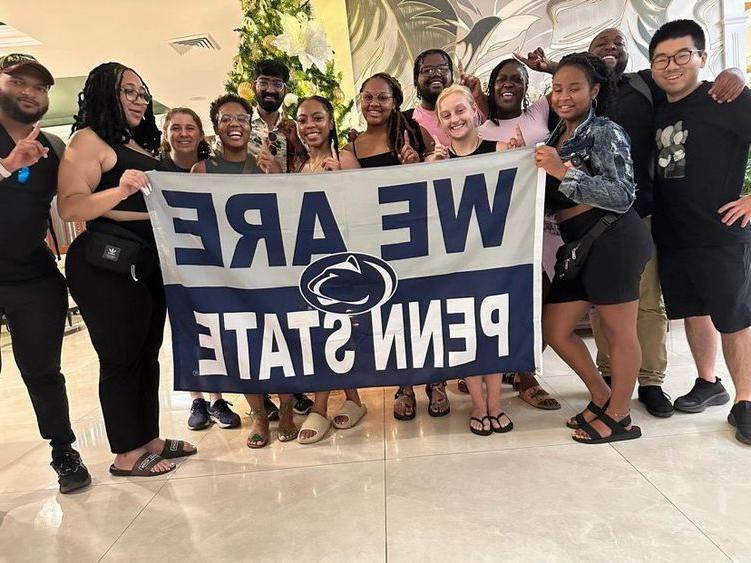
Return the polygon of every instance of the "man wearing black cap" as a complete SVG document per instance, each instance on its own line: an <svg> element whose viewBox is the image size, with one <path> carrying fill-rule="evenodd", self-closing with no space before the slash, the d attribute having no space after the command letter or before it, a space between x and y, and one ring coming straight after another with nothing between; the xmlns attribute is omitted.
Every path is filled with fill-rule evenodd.
<svg viewBox="0 0 751 563"><path fill-rule="evenodd" d="M50 441L52 449L52 466L58 474L61 493L68 493L91 484L91 478L78 453L70 446L75 440L70 423L64 376L60 370L61 350L68 304L66 285L45 242L51 201L56 192L59 159L54 146L63 144L61 140L40 133L39 121L47 111L49 103L48 90L55 82L50 72L35 59L27 55L11 54L0 57L0 317L5 317L11 334L13 354L32 401L42 437Z"/></svg>

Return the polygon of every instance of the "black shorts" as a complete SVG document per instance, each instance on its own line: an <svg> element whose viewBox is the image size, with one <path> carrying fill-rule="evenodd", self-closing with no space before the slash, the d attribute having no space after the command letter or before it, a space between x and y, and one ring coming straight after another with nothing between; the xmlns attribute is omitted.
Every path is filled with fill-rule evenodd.
<svg viewBox="0 0 751 563"><path fill-rule="evenodd" d="M641 275L653 251L651 235L639 215L632 208L594 241L580 274L575 280L562 280L556 276L546 299L546 303L560 303L576 301L587 301L596 305L607 305L624 303L640 299L639 287ZM559 227L563 240L567 243L580 238L605 214L602 210L594 209L561 223Z"/></svg>
<svg viewBox="0 0 751 563"><path fill-rule="evenodd" d="M658 268L668 319L676 319L709 315L719 333L732 333L751 326L751 244L738 243L729 245L686 248L672 248L658 245Z"/></svg>

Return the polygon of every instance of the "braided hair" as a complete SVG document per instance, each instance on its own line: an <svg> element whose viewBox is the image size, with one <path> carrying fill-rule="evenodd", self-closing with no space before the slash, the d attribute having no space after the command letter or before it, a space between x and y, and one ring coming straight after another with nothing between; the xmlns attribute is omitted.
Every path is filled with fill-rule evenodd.
<svg viewBox="0 0 751 563"><path fill-rule="evenodd" d="M502 61L495 66L491 72L488 84L488 119L498 125L500 120L498 113L498 109L495 97L495 83L502 68L509 64L515 64L521 69L521 73L524 81L524 97L522 103L522 111L526 112L530 104L530 101L527 92L529 84L529 74L526 65L522 64L514 58L509 58Z"/></svg>
<svg viewBox="0 0 751 563"><path fill-rule="evenodd" d="M584 72L591 88L596 84L600 84L600 90L596 98L595 109L596 115L603 116L611 112L615 105L615 93L617 89L616 79L607 66L600 57L587 52L581 52L579 53L573 53L563 57L559 63L556 72L560 71L561 68L568 66L574 66L580 69Z"/></svg>
<svg viewBox="0 0 751 563"><path fill-rule="evenodd" d="M88 127L92 129L103 141L112 146L126 144L132 139L140 146L156 156L160 146L161 133L156 124L153 108L153 100L149 101L142 121L135 127L131 129L128 125L124 115L120 98L120 89L124 72L132 69L116 62L108 62L95 67L89 74L85 82L83 90L78 94L78 112L74 117L72 132Z"/></svg>
<svg viewBox="0 0 751 563"><path fill-rule="evenodd" d="M315 101L322 105L331 120L332 126L328 136L328 143L330 146L333 142L334 149L337 157L339 156L339 148L338 137L334 115L334 110L333 106L329 100L319 95L314 95L302 98L298 102L297 107L299 108L305 101Z"/></svg>
<svg viewBox="0 0 751 563"><path fill-rule="evenodd" d="M391 153L398 159L404 143L403 135L406 130L411 146L417 151L422 161L425 150L425 143L420 132L419 125L416 121L402 113L401 108L404 98L400 83L396 78L386 73L379 72L366 79L361 85L360 92L361 94L369 81L376 79L380 79L386 82L391 89L394 102L394 107L388 119L387 130L387 140Z"/></svg>
<svg viewBox="0 0 751 563"><path fill-rule="evenodd" d="M169 110L165 117L163 125L163 140L160 146L160 152L163 157L169 157L171 151L171 147L168 140L168 133L171 121L175 115L182 114L190 116L193 120L199 132L200 138L197 148L197 161L201 161L207 159L211 154L210 146L205 139L205 134L201 120L194 110L186 107L176 107Z"/></svg>
<svg viewBox="0 0 751 563"><path fill-rule="evenodd" d="M453 63L451 57L446 51L439 49L429 49L419 54L415 60L413 70L413 82L418 98L420 97L419 92L419 85L418 81L420 68L423 61L427 56L438 54L443 56L448 65L451 77L453 74Z"/></svg>

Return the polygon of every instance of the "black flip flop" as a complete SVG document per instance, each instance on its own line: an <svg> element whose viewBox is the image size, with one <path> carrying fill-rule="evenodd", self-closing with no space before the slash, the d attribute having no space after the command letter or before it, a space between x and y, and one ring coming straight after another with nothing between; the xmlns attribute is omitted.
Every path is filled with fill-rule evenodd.
<svg viewBox="0 0 751 563"><path fill-rule="evenodd" d="M112 464L108 470L113 476L136 477L152 477L166 474L177 468L174 463L170 469L154 472L151 471L152 468L165 459L157 454L147 452L138 458L134 464L132 469L128 470L119 469Z"/></svg>
<svg viewBox="0 0 751 563"><path fill-rule="evenodd" d="M611 436L604 437L589 423L585 422L579 429L585 431L589 438L583 439L573 435L572 439L580 443L591 444L601 444L636 439L642 436L640 426L632 425L630 429L625 428L631 424L631 419L630 414L620 421L616 421L604 413L597 418L612 430Z"/></svg>
<svg viewBox="0 0 751 563"><path fill-rule="evenodd" d="M491 422L491 430L495 433L506 433L512 431L514 427L514 423L507 414L503 411L496 416L488 416ZM502 425L500 418L504 416L508 417L509 422L506 426ZM492 424L494 420L497 424L499 428L495 428Z"/></svg>
<svg viewBox="0 0 751 563"><path fill-rule="evenodd" d="M490 417L486 415L481 418L473 417L470 418L470 423L469 428L471 432L477 435L482 436L489 436L493 433L492 426L490 422ZM484 420L488 419L490 428L487 430L474 428L471 424L472 421L476 421L480 423L483 429L484 427Z"/></svg>

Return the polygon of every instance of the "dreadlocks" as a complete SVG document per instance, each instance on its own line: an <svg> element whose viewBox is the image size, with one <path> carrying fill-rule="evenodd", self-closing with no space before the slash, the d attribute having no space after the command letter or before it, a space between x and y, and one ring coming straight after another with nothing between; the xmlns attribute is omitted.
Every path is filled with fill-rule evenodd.
<svg viewBox="0 0 751 563"><path fill-rule="evenodd" d="M387 139L389 148L394 156L398 159L401 150L404 144L403 136L405 131L407 132L411 146L415 149L422 159L425 152L425 144L419 129L419 125L412 119L406 116L402 113L401 108L404 98L400 83L397 79L386 73L376 73L363 82L360 89L360 94L370 80L380 79L386 82L391 90L394 103L394 107L388 119Z"/></svg>
<svg viewBox="0 0 751 563"><path fill-rule="evenodd" d="M581 69L585 73L591 88L596 84L600 84L600 90L596 98L595 113L599 116L605 116L615 103L614 98L617 87L615 78L601 58L587 52L573 53L562 58L558 65L557 73L562 68L566 66L574 66Z"/></svg>
<svg viewBox="0 0 751 563"><path fill-rule="evenodd" d="M139 125L132 129L128 126L123 113L119 92L124 71L131 69L119 63L109 62L95 67L89 74L83 88L78 97L78 114L74 116L72 132L89 127L105 142L110 145L122 145L133 139L138 145L156 155L159 149L161 133L156 124L153 109L153 100L149 102L143 119Z"/></svg>

